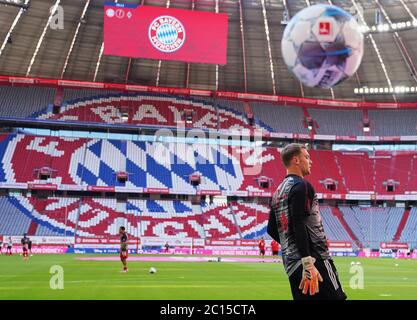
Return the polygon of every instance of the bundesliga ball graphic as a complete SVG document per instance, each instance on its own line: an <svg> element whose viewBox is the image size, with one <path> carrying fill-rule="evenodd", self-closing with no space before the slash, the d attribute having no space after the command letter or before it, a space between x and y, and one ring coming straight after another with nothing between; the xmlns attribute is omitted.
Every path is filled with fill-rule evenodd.
<svg viewBox="0 0 417 320"><path fill-rule="evenodd" d="M362 60L364 44L364 37L357 22L350 14L335 6L317 4L306 8L297 13L290 21L284 31L281 46L283 58L290 71L305 85L311 87L330 88L335 86L353 75L357 70Z"/></svg>
<svg viewBox="0 0 417 320"><path fill-rule="evenodd" d="M149 273L153 274L157 272L156 268L152 267L149 269Z"/></svg>

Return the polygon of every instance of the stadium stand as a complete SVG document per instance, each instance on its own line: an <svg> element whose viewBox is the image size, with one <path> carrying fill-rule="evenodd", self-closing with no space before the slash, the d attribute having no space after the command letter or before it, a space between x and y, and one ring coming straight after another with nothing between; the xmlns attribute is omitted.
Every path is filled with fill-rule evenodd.
<svg viewBox="0 0 417 320"><path fill-rule="evenodd" d="M35 117L47 111L49 106L54 103L55 89L42 87L24 87L0 86L0 117L15 117L22 118Z"/></svg>
<svg viewBox="0 0 417 320"><path fill-rule="evenodd" d="M48 137L34 136L19 134L16 135L12 134L10 136L6 136L0 144L1 165L0 176L3 181L14 182L30 182L35 183L40 182L44 183L67 184L75 184L74 180L67 174L78 162L82 160L84 155L82 151L86 140L81 138L68 138ZM42 171L47 171L43 180L41 176Z"/></svg>
<svg viewBox="0 0 417 320"><path fill-rule="evenodd" d="M316 192L333 193L346 193L346 183L341 173L341 170L336 160L335 155L336 153L332 151L322 150L310 150L309 153L311 157L313 169L310 176L306 178L314 183L315 188ZM334 190L332 187L333 184Z"/></svg>
<svg viewBox="0 0 417 320"><path fill-rule="evenodd" d="M158 126L175 125L186 120L184 116L188 111L193 123L191 127L215 130L219 129L242 128L250 130L242 102L225 99L216 99L209 97L190 98L163 94L148 94L125 93L109 90L87 89L71 89L67 88L63 90L60 114L52 114L52 108L56 92L56 88L36 87L24 87L0 86L0 94L3 98L0 102L0 117L8 117L69 120L87 122L103 122L113 124L129 123ZM251 102L250 107L253 112L256 126L265 130L286 133L309 133L305 121L305 114L309 114L315 124L314 131L319 134L357 136L364 135L362 128L363 115L361 111L351 110L308 108L304 113L302 107L278 105L266 102ZM417 122L416 113L412 110L369 110L370 135L385 136L415 135Z"/></svg>
<svg viewBox="0 0 417 320"><path fill-rule="evenodd" d="M155 236L169 238L183 238L187 237L198 238L204 238L204 231L201 222L201 212L193 212L191 202L175 200L171 201L165 200L150 200L128 199L127 206L128 210L132 215L139 211L138 221L140 221L139 225L140 233L144 236Z"/></svg>
<svg viewBox="0 0 417 320"><path fill-rule="evenodd" d="M26 232L30 235L43 236L66 235L70 236L74 234L74 228L75 224L71 220L72 216L77 213L79 204L77 199L63 198L52 197L48 199L39 199L35 197L25 196L18 194L11 196L1 197L1 203L3 211L0 217L0 233L12 235L21 235ZM75 212L70 211L75 209Z"/></svg>
<svg viewBox="0 0 417 320"><path fill-rule="evenodd" d="M404 229L403 229L400 237L400 241L410 243L410 247L417 248L417 208L413 206L409 212L409 216L408 219L405 224Z"/></svg>
<svg viewBox="0 0 417 320"><path fill-rule="evenodd" d="M108 236L112 235L114 236L118 234L118 228L121 224L125 225L127 230L132 234L136 234L134 228L135 222L131 215L126 214L126 203L120 203L114 198L83 197L82 200L79 211L79 215L76 234L79 236Z"/></svg>
<svg viewBox="0 0 417 320"><path fill-rule="evenodd" d="M19 183L42 183L99 186L116 186L154 188L166 188L179 191L190 192L197 190L219 190L265 192L273 192L285 175L285 169L280 165L278 148L264 147L259 154L249 147L229 147L217 144L190 144L98 139L35 136L26 134L1 134L0 139L0 182ZM317 192L344 194L348 192L371 193L376 192L383 195L403 193L416 190L417 180L414 168L417 163L414 153L406 151L376 152L372 155L365 152L349 152L318 150L310 150L314 170L308 178L313 184ZM189 178L193 174L200 174L201 182L199 186L192 185ZM120 172L127 173L127 181L119 181L116 176ZM269 182L261 187L260 180ZM394 186L391 191L388 186Z"/></svg>
<svg viewBox="0 0 417 320"><path fill-rule="evenodd" d="M109 95L116 95L121 94L121 92L117 92L113 90L109 90L89 89L72 89L66 88L68 89L63 90L63 105L67 104L71 104L71 102L76 100L81 101L87 98L88 97L97 97Z"/></svg>
<svg viewBox="0 0 417 320"><path fill-rule="evenodd" d="M362 126L362 112L354 110L338 110L318 109L308 108L308 113L317 124L316 131L317 134L333 135L334 134L352 136L356 136L363 135Z"/></svg>
<svg viewBox="0 0 417 320"><path fill-rule="evenodd" d="M370 128L370 134L378 136L390 136L413 135L417 135L417 130L416 128L417 124L417 113L413 110L369 110Z"/></svg>
<svg viewBox="0 0 417 320"><path fill-rule="evenodd" d="M2 212L0 216L0 233L10 235L22 235L28 231L32 220L14 205L14 197L4 196L0 196L0 205L2 209Z"/></svg>
<svg viewBox="0 0 417 320"><path fill-rule="evenodd" d="M348 192L363 191L373 192L375 184L373 175L374 171L373 163L369 158L368 154L364 152L334 152L336 162L340 167L340 171L341 175L345 181L345 184Z"/></svg>
<svg viewBox="0 0 417 320"><path fill-rule="evenodd" d="M214 144L187 144L103 139L71 138L10 133L0 135L0 183L31 183L65 185L158 188L187 193L197 191L232 191L273 192L286 173L280 164L278 148L266 147L257 159L248 147L230 147ZM210 239L255 239L265 235L268 209L264 204L234 201L224 205L210 204L193 205L188 201L148 200L131 199L122 202L112 198L71 197L53 197L46 199L16 194L0 198L6 213L0 217L0 233L7 234L53 235L112 236L117 235L117 225L126 224L128 233L162 237L194 237ZM181 97L158 94L130 94L90 89L64 89L61 114L53 114L51 108L56 90L48 88L2 87L0 93L5 98L0 101L0 117L13 116L119 124L126 123L144 125L169 126L189 122L188 127L208 129L254 129L248 123L243 102L222 99ZM375 193L382 195L411 192L417 189L417 157L413 151L389 151L358 152L310 150L314 169L308 178L319 193ZM330 240L341 241L352 241L356 247L369 246L375 248L383 241L406 241L416 245L415 235L416 211L413 207L409 214L398 208L331 207L324 205L321 210L324 226ZM250 107L254 114L257 127L276 132L308 133L304 119L307 111L317 125L315 129L317 134L362 135L360 111L326 110L311 108L303 111L301 107L282 106L261 102L251 102ZM404 110L392 111L369 111L372 135L406 135L414 132L416 119L412 111ZM191 184L189 177L193 174L201 175L201 183L197 186ZM128 174L126 183L117 179L118 171ZM23 107L17 111L13 106L17 103ZM396 124L388 123L394 116Z"/></svg>
<svg viewBox="0 0 417 320"><path fill-rule="evenodd" d="M236 111L240 114L245 114L243 103L242 101L233 100L221 99L212 99L213 102L219 107L223 109L231 109Z"/></svg>
<svg viewBox="0 0 417 320"><path fill-rule="evenodd" d="M406 208L402 216L396 232L393 238L393 240L394 242L399 241L399 240L402 235L402 233L409 218L410 214L410 208Z"/></svg>
<svg viewBox="0 0 417 320"><path fill-rule="evenodd" d="M31 196L33 197L27 197L27 201L33 206L32 215L38 217L37 221L40 222L36 224L37 227L33 235L42 236L65 235L67 231L62 231L62 229L70 228L69 230L73 233L78 222L77 220L79 212L80 200L79 198L63 197L49 197L46 199L41 199ZM44 220L47 223L43 223Z"/></svg>
<svg viewBox="0 0 417 320"><path fill-rule="evenodd" d="M142 94L130 94L112 93L88 96L88 94L96 94L96 90L83 90L79 92L72 90L69 94L64 91L64 99L68 97L72 100L64 100L59 114L55 114L50 110L37 118L41 119L81 121L82 122L96 122L112 124L119 124L126 123L138 125L165 126L176 126L181 125L187 128L196 128L216 130L221 129L252 129L252 126L248 125L243 113L234 108L222 107L210 99L202 100L175 96ZM79 97L85 95L84 99ZM234 104L230 102L228 106Z"/></svg>
<svg viewBox="0 0 417 320"><path fill-rule="evenodd" d="M304 116L301 108L295 107L281 106L273 104L264 103L258 102L252 102L251 105L255 118L259 119L274 129L275 132L294 133L301 133L308 134L309 132L307 128L304 124Z"/></svg>
<svg viewBox="0 0 417 320"><path fill-rule="evenodd" d="M417 155L412 155L411 163L410 167L410 171L408 179L408 190L417 190L417 170L416 172L417 166Z"/></svg>
<svg viewBox="0 0 417 320"><path fill-rule="evenodd" d="M206 237L206 239L240 239L240 232L237 226L235 218L233 212L227 204L209 204L205 202L201 202L202 216L202 222Z"/></svg>
<svg viewBox="0 0 417 320"><path fill-rule="evenodd" d="M197 189L204 190L234 190L273 191L276 187L276 183L270 183L268 188L261 188L256 177L263 176L272 181L276 181L279 154L276 148L264 148L261 154L254 154L249 148L229 147L219 145L185 144L97 139L45 137L17 134L19 135L4 136L0 146L1 163L0 176L3 181L15 183L44 183L101 186L115 186L161 188L185 191L195 190L196 186L190 185L189 176L193 173L199 173L203 179ZM127 172L129 181L121 182L116 179L117 172ZM39 178L39 171L46 167L51 174L44 179ZM282 168L278 177L283 177Z"/></svg>
<svg viewBox="0 0 417 320"><path fill-rule="evenodd" d="M394 193L392 192L402 193L407 190L411 167L412 154L408 152L400 153L376 152L374 159L375 163L376 185L376 191L381 194ZM392 185L392 190L387 189Z"/></svg>
<svg viewBox="0 0 417 320"><path fill-rule="evenodd" d="M0 218L0 234L19 235L26 234L42 236L74 235L88 237L112 237L118 235L118 226L125 225L129 233L135 236L173 238L238 239L258 239L266 235L269 208L266 204L238 201L233 201L228 204L221 204L201 202L200 206L193 206L190 201L137 199L118 200L114 198L80 197L49 197L45 199L17 194L12 196L0 196L0 204L3 209ZM321 204L320 208L324 229L330 241L348 241L353 243L355 249L362 247L379 248L379 243L393 241L402 220L404 208L384 208L348 206L338 206L345 220L354 234L353 238L337 217L330 206ZM414 248L417 244L416 236L417 209L413 207L402 231L400 241L410 243ZM37 227L30 232L32 225Z"/></svg>
<svg viewBox="0 0 417 320"><path fill-rule="evenodd" d="M381 208L371 207L367 208L354 206L339 206L339 208L343 213L344 218L356 236L364 247L369 247L373 249L378 249L381 242L388 242L392 241L400 223L404 210L403 208Z"/></svg>
<svg viewBox="0 0 417 320"><path fill-rule="evenodd" d="M320 208L323 224L324 229L329 240L334 241L348 241L354 243L354 239L352 239L344 227L340 223L340 222L337 218L333 213L331 207L326 205L321 205Z"/></svg>
<svg viewBox="0 0 417 320"><path fill-rule="evenodd" d="M266 231L268 220L270 208L264 204L249 202L231 202L231 209L236 218L236 222L240 232L241 238L246 239L258 239L261 237L267 237Z"/></svg>

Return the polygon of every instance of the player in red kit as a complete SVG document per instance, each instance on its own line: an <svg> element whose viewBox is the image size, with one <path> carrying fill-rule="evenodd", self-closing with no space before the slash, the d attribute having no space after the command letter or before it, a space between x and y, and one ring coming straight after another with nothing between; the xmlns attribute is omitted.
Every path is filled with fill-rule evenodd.
<svg viewBox="0 0 417 320"><path fill-rule="evenodd" d="M264 258L265 254L265 246L266 246L265 242L264 237L262 237L258 244L260 255L261 257L262 255L262 259ZM264 262L264 260L261 261Z"/></svg>
<svg viewBox="0 0 417 320"><path fill-rule="evenodd" d="M127 273L128 271L127 261L128 257L128 239L127 234L125 231L125 227L121 226L119 229L120 239L120 258L123 265L123 270L120 271L123 272Z"/></svg>
<svg viewBox="0 0 417 320"><path fill-rule="evenodd" d="M271 242L271 249L273 257L277 257L275 261L278 262L280 262L280 260L278 256L279 250L279 245L277 241L273 240Z"/></svg>

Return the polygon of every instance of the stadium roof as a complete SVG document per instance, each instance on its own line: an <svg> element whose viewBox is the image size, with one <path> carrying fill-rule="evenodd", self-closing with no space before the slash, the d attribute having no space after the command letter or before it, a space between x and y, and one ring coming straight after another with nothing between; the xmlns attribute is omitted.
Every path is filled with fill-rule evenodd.
<svg viewBox="0 0 417 320"><path fill-rule="evenodd" d="M417 0L321 0L168 0L127 0L119 2L167 7L191 9L194 5L195 10L214 11L218 2L219 12L225 12L229 14L228 65L218 67L218 81L216 82L216 65L189 64L182 62L171 62L100 55L103 38L103 0L31 0L29 9L19 14L19 7L0 5L0 75L26 76L47 78L134 84L169 87L185 87L201 89L312 97L318 98L375 101L417 101L416 94L376 95L354 95L354 88L366 86L371 87L389 87L389 80L393 86L416 86L417 76L413 61L417 61L417 34L415 26L398 32L376 32L367 36L363 61L356 75L333 90L302 87L287 71L280 52L280 42L285 25L281 23L286 7L291 17L309 4L331 3L353 13L363 7L363 16L369 27L374 26L377 8L385 22L389 16L392 23L412 21L417 14ZM51 7L58 3L63 8L64 28L53 30L47 26ZM272 81L269 48L271 52L275 86ZM268 43L265 20L270 31ZM263 5L266 10L266 21L263 12Z"/></svg>

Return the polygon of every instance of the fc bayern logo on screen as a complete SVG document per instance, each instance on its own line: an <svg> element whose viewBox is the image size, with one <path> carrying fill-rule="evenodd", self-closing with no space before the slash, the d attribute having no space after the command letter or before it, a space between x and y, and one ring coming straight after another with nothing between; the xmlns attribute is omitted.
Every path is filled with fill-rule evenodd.
<svg viewBox="0 0 417 320"><path fill-rule="evenodd" d="M112 9L110 8L106 10L106 15L111 18L114 17L115 13L116 12Z"/></svg>
<svg viewBox="0 0 417 320"><path fill-rule="evenodd" d="M185 30L182 24L179 20L174 17L170 16L160 16L153 20L149 27L148 35L151 43L156 49L162 52L169 53L174 52L181 48L185 41L186 35Z"/></svg>

